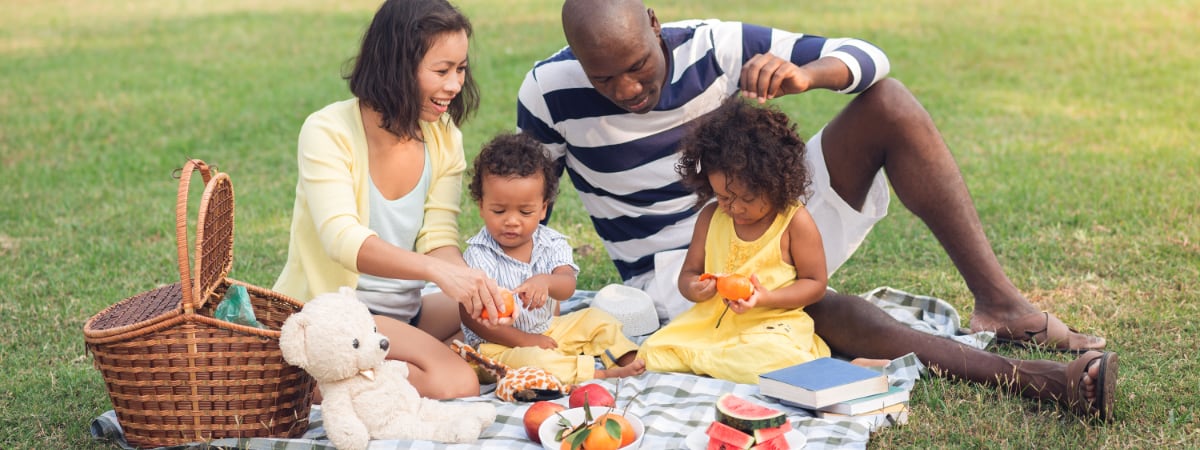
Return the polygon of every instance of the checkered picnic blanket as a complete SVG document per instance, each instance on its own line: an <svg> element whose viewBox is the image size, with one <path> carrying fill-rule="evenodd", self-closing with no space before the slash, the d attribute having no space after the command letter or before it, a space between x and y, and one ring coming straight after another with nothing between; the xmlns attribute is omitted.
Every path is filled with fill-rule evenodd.
<svg viewBox="0 0 1200 450"><path fill-rule="evenodd" d="M632 398L627 412L641 418L646 427L642 449L686 448L685 439L689 434L704 430L715 417L715 402L722 394L731 393L786 412L797 430L805 436L807 449L865 448L872 430L865 424L851 419L823 419L814 417L810 411L785 405L760 393L757 385L741 384L688 374L668 373L646 373L639 376L621 379L618 391L617 380L595 380L607 388L616 391L620 403ZM958 337L958 315L950 305L938 299L910 294L890 288L879 288L863 296L914 328L940 335L950 336L970 345L983 348L992 340L990 332ZM522 417L529 404L502 402L492 392L476 397L461 399L455 402L492 402L497 408L497 422L486 429L476 443L465 445L450 445L425 441L373 440L369 449L463 449L468 448L537 450L541 447L526 438ZM310 415L310 429L299 439L254 438L248 439L219 439L207 443L174 447L182 449L218 447L317 450L334 449L325 439L320 406L314 406ZM884 370L892 384L910 390L925 369L914 354L909 354L891 362ZM125 441L114 412L110 410L91 422L91 433L95 439L109 441L126 449L131 448Z"/></svg>

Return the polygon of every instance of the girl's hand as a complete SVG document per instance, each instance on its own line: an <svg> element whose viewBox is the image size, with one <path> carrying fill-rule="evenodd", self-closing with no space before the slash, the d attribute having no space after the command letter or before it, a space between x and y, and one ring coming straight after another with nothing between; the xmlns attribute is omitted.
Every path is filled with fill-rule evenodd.
<svg viewBox="0 0 1200 450"><path fill-rule="evenodd" d="M697 298L706 299L714 297L717 293L716 287L717 283L716 279L719 275L705 273L700 275L692 280L690 284L691 291L695 293Z"/></svg>
<svg viewBox="0 0 1200 450"><path fill-rule="evenodd" d="M749 279L754 288L753 292L749 298L742 300L735 300L731 301L727 300L731 310L738 314L744 313L752 309L758 305L767 294L767 290L761 285L756 275L752 274Z"/></svg>

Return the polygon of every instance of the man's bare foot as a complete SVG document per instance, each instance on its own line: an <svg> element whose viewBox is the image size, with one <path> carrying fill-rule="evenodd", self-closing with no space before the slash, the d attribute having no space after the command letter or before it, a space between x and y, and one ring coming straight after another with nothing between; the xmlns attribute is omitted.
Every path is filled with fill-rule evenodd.
<svg viewBox="0 0 1200 450"><path fill-rule="evenodd" d="M604 378L619 378L639 375L645 372L645 364L644 360L635 358L633 361L625 365L604 369L598 369L595 373L595 378L599 379Z"/></svg>

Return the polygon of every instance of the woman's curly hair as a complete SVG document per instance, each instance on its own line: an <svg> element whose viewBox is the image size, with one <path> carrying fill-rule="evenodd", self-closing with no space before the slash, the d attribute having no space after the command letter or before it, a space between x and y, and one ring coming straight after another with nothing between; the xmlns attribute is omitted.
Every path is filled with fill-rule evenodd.
<svg viewBox="0 0 1200 450"><path fill-rule="evenodd" d="M733 97L695 123L681 142L681 157L675 167L685 185L694 191L698 197L696 208L704 207L715 195L709 183L708 176L711 172L725 173L727 179L737 179L754 194L765 196L770 206L778 211L795 204L806 191L811 182L804 155L806 150L805 142L797 135L796 128L787 115L773 106L755 107L737 97Z"/></svg>
<svg viewBox="0 0 1200 450"><path fill-rule="evenodd" d="M478 204L482 199L482 180L485 175L490 175L511 178L524 178L542 174L544 184L544 200L553 204L557 194L559 180L557 176L558 171L555 162L545 154L540 143L529 135L522 133L503 133L496 136L482 148L474 161L469 189L472 199Z"/></svg>

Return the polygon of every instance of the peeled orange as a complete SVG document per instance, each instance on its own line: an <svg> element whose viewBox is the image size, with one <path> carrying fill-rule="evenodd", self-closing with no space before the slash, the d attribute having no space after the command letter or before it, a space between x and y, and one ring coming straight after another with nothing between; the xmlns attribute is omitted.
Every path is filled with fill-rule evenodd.
<svg viewBox="0 0 1200 450"><path fill-rule="evenodd" d="M744 300L749 298L754 292L753 284L748 276L737 274L729 274L717 275L707 273L700 275L700 280L715 278L717 283L717 292L728 300Z"/></svg>
<svg viewBox="0 0 1200 450"><path fill-rule="evenodd" d="M505 307L504 311L496 311L499 318L511 317L515 309L515 300L513 292L507 289L500 289L501 298ZM489 317L487 310L485 308L481 314L482 319L488 319Z"/></svg>

